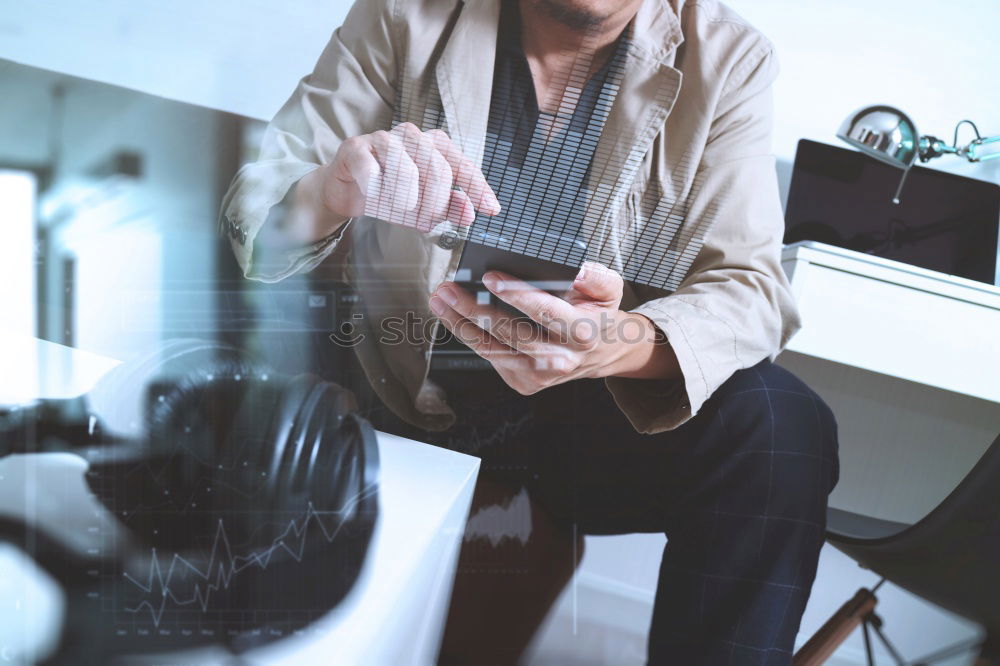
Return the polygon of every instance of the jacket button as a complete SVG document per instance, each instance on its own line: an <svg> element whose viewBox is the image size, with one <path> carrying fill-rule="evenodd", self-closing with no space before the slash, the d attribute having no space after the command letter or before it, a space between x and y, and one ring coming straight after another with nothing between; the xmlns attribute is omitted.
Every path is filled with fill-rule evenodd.
<svg viewBox="0 0 1000 666"><path fill-rule="evenodd" d="M440 234L437 242L438 246L443 249L448 250L452 249L457 246L459 239L458 235L455 232L450 231Z"/></svg>
<svg viewBox="0 0 1000 666"><path fill-rule="evenodd" d="M246 230L242 227L240 223L235 222L231 219L227 219L228 225L228 233L231 238L238 241L241 245L245 245L246 237Z"/></svg>

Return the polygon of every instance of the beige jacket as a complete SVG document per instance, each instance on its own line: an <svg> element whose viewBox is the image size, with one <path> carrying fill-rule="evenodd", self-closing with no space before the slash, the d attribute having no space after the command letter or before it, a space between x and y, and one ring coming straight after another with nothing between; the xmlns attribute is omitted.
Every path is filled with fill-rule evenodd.
<svg viewBox="0 0 1000 666"><path fill-rule="evenodd" d="M662 330L677 355L683 377L675 382L608 378L607 387L638 431L652 433L673 429L688 420L733 372L776 355L799 326L798 317L779 258L784 225L770 145L772 117L771 85L778 70L771 43L718 0L645 0L633 23L623 79L597 150L611 161L595 174L587 189L603 194L601 209L587 210L588 222L606 240L600 261L620 270L622 244L638 235L665 239L662 254L678 277L670 290L628 285L623 307L647 316ZM468 156L481 161L490 99L500 0L358 0L323 52L313 72L304 78L267 128L259 159L239 171L223 204L221 223L247 278L272 281L334 261L361 294L370 333L390 317L430 318L427 296L455 271L462 250L445 222L429 234L368 218L355 218L327 239L287 254L279 266L254 266L253 243L271 210L303 175L332 159L344 138L384 129L405 119L425 129L441 125ZM438 389L426 379L431 345L380 344L378 335L369 335L356 349L374 388L388 405L407 420L430 429L446 428L455 419ZM333 252L349 236L348 252Z"/></svg>

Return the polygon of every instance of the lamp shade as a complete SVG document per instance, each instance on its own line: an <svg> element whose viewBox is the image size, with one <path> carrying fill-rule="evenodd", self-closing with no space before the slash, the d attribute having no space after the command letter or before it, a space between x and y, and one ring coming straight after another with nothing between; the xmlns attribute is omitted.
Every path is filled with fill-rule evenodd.
<svg viewBox="0 0 1000 666"><path fill-rule="evenodd" d="M861 108L849 116L842 124L837 134L839 138L870 156L893 166L903 169L910 169L919 153L919 135L913 122L902 110L886 105L875 105Z"/></svg>

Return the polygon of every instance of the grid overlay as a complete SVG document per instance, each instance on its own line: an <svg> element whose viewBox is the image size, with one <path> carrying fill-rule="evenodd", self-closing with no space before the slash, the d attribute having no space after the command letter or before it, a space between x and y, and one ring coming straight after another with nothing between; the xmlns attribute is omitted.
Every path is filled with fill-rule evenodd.
<svg viewBox="0 0 1000 666"><path fill-rule="evenodd" d="M445 113L435 80L421 84L402 62L393 125L409 121L423 130L442 129L469 152L481 152L484 172L491 162L505 163L514 153L524 157L521 169L505 170L500 182L490 182L495 190L510 186L520 195L496 218L478 212L470 229L458 227L459 236L490 246L574 267L586 260L597 261L620 272L626 281L670 291L676 290L687 275L725 197L724 193L699 209L697 221L689 217L704 180L700 176L676 195L661 183L650 181L627 214L627 225L618 223L650 142L664 127L667 113L678 91L677 84L663 83L656 92L655 109L635 132L636 140L625 146L624 130L613 136L608 120L636 54L629 25L607 67L607 78L593 102L593 111L582 125L574 113L592 75L595 52L587 39L579 50L562 54L563 67L548 86L553 95L538 106L550 112L539 112L530 141L514 144L497 135L491 126L482 137L471 137L468 128L477 126L474 118L453 118ZM467 99L462 107L469 116L487 116L491 99L470 106ZM689 170L696 157L688 148L669 169ZM456 177L456 186L468 192L469 184ZM527 119L507 116L505 122L524 123ZM505 114L517 114L506 99ZM580 157L590 154L589 167ZM387 172L398 166L391 163L385 165Z"/></svg>

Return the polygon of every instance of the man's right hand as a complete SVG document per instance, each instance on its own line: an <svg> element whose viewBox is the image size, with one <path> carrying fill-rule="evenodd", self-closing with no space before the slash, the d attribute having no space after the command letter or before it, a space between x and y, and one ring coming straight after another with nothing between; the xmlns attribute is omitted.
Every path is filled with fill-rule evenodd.
<svg viewBox="0 0 1000 666"><path fill-rule="evenodd" d="M347 139L341 145L332 162L325 166L322 181L322 202L332 213L347 218L365 215L427 232L445 219L463 227L471 224L477 211L489 215L500 213L500 204L479 168L464 156L443 130L422 131L412 123L402 123L388 132L380 131Z"/></svg>

